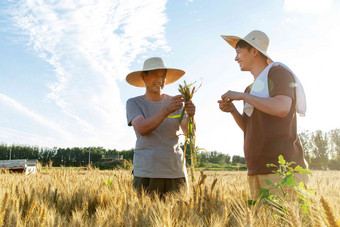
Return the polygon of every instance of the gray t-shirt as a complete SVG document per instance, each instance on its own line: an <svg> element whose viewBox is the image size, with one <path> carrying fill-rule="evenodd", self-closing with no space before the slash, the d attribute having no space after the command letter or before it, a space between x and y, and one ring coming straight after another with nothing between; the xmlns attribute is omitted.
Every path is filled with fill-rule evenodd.
<svg viewBox="0 0 340 227"><path fill-rule="evenodd" d="M183 152L179 144L179 139L177 132L179 129L179 118L166 118L158 127L148 134L142 137L135 129L135 133L137 138L134 154L133 166L134 172L134 176L150 178L180 178L186 176L184 175L185 167L183 170ZM131 122L136 116L141 115L146 119L158 112L165 106L169 104L171 100L171 96L165 95L164 96L163 100L158 102L153 102L148 100L142 96L131 98L126 102L127 120L128 125L131 126ZM177 115L181 113L182 109L181 109L169 115Z"/></svg>

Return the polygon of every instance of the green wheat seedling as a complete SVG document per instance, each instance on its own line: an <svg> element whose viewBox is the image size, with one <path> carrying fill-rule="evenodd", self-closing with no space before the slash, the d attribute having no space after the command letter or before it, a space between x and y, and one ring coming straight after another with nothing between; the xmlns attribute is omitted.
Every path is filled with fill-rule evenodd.
<svg viewBox="0 0 340 227"><path fill-rule="evenodd" d="M265 180L267 185L271 185L275 188L278 188L282 193L283 199L286 199L287 193L284 189L285 186L290 187L292 187L297 185L297 183L294 177L294 173L308 174L312 174L309 170L305 169L298 165L294 168L290 165L295 164L295 162L286 162L286 161L282 155L278 156L279 162L278 160L279 165L278 166L274 164L267 164L267 167L273 167L277 169L278 170L273 170L272 172L277 175L280 176L281 180L280 182L273 182L270 180ZM269 189L261 189L261 192L265 194L269 194ZM296 192L297 188L295 187Z"/></svg>
<svg viewBox="0 0 340 227"><path fill-rule="evenodd" d="M280 177L281 180L278 182L273 182L270 180L265 180L266 184L273 187L272 189L278 189L282 193L278 195L269 193L271 189L263 188L261 188L259 192L259 196L261 199L261 203L269 204L277 208L283 214L287 216L291 216L288 208L287 210L287 201L289 201L288 192L284 189L290 188L292 191L289 197L296 195L297 200L296 203L299 203L301 209L305 216L302 221L307 222L308 220L308 216L310 212L311 202L308 195L313 195L314 193L311 188L307 188L305 184L302 182L297 183L294 176L295 173L306 174L312 174L309 170L305 169L298 165L294 168L290 166L296 163L294 162L287 162L281 154L278 158L278 165L272 164L267 164L267 167L273 167L277 169L272 171L272 172Z"/></svg>

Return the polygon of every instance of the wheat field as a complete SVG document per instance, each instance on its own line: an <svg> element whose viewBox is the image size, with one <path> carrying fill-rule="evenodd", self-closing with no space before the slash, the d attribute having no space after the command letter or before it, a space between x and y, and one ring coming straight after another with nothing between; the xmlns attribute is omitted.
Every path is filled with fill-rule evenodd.
<svg viewBox="0 0 340 227"><path fill-rule="evenodd" d="M288 202L280 205L287 207L284 212L279 206L267 204L256 204L251 206L246 202L249 195L246 172L229 172L225 171L217 172L208 171L203 173L197 172L195 182L190 181L190 188L189 193L184 189L176 194L168 194L163 201L156 197L143 194L139 195L132 189L132 176L130 171L117 170L113 171L103 171L97 170L79 171L63 168L59 170L47 169L36 174L26 176L22 174L4 173L0 174L0 226L7 226L295 226L340 226L340 171L314 171L310 181L310 186L315 193L306 195L310 202L308 206L308 214L302 212L300 203Z"/></svg>

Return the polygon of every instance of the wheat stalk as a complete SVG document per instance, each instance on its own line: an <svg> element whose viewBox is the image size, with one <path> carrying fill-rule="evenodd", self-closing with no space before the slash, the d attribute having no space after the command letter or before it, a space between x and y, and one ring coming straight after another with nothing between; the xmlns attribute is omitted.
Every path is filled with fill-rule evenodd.
<svg viewBox="0 0 340 227"><path fill-rule="evenodd" d="M2 205L0 213L1 213L5 210L8 198L8 193L6 192L4 196Z"/></svg>
<svg viewBox="0 0 340 227"><path fill-rule="evenodd" d="M32 214L35 207L36 205L34 200L31 204L31 206L29 208L25 218L25 222L28 222Z"/></svg>
<svg viewBox="0 0 340 227"><path fill-rule="evenodd" d="M11 222L10 224L11 221L9 217L10 217L10 211L11 213L10 207L8 207L5 209L5 213L3 217L3 221L2 226L10 226Z"/></svg>
<svg viewBox="0 0 340 227"><path fill-rule="evenodd" d="M0 210L4 205L4 199L7 192L7 201L4 209L0 214L0 226L54 226L73 226L78 223L82 226L186 226L190 227L198 226L252 226L332 226L329 220L338 220L340 198L333 194L340 190L338 180L340 176L340 171L330 173L315 171L314 179L310 183L310 188L317 188L317 179L320 179L320 196L311 198L311 209L308 216L309 221L301 222L302 215L298 212L298 205L291 204L287 205L289 216L281 212L273 205L262 205L258 203L254 206L248 207L246 200L249 193L246 172L232 172L222 171L214 172L206 171L199 174L198 181L191 184L198 189L184 197L182 191L177 194L166 194L164 200L153 198L147 194L143 194L143 198L131 187L132 175L127 171L88 171L81 172L68 170L63 172L53 170L46 174L41 172L35 177L18 174L0 174L0 182L4 182L0 188ZM108 179L113 179L113 184L111 189L104 183ZM323 195L327 204L322 205L319 198ZM324 182L334 182L331 188ZM333 213L326 216L326 211ZM91 217L88 209L90 204ZM92 201L88 198L92 196Z"/></svg>
<svg viewBox="0 0 340 227"><path fill-rule="evenodd" d="M247 210L246 213L247 211L246 216L246 227L252 227L253 225L253 218L250 210L247 206Z"/></svg>
<svg viewBox="0 0 340 227"><path fill-rule="evenodd" d="M39 216L38 214L39 220L39 222L42 223L44 222L45 216L45 209L41 207L40 206L39 212Z"/></svg>
<svg viewBox="0 0 340 227"><path fill-rule="evenodd" d="M296 227L300 226L300 225L297 220L296 213L294 213L292 209L288 208L289 219L291 222L292 227Z"/></svg>
<svg viewBox="0 0 340 227"><path fill-rule="evenodd" d="M332 208L331 208L326 200L322 197L321 197L320 201L323 207L327 218L327 222L326 224L331 227L337 227L337 224L336 224L334 216L332 212Z"/></svg>

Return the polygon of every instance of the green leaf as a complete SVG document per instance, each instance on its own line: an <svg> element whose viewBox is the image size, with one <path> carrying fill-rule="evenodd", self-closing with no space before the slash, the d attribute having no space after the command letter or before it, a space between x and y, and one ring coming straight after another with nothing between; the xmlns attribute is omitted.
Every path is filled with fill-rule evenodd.
<svg viewBox="0 0 340 227"><path fill-rule="evenodd" d="M189 125L190 127L190 131L193 132L194 128L194 124L190 121Z"/></svg>
<svg viewBox="0 0 340 227"><path fill-rule="evenodd" d="M309 214L309 209L307 204L305 202L301 207L302 211L306 214Z"/></svg>
<svg viewBox="0 0 340 227"><path fill-rule="evenodd" d="M270 180L265 180L266 184L268 185L272 185L272 181Z"/></svg>
<svg viewBox="0 0 340 227"><path fill-rule="evenodd" d="M269 194L269 189L261 188L259 191L259 196L261 199L265 198L269 198L270 192Z"/></svg>
<svg viewBox="0 0 340 227"><path fill-rule="evenodd" d="M293 161L290 162L286 164L289 166L293 164L297 164Z"/></svg>
<svg viewBox="0 0 340 227"><path fill-rule="evenodd" d="M113 182L113 180L107 179L106 181L106 185L107 184L110 186L112 186Z"/></svg>
<svg viewBox="0 0 340 227"><path fill-rule="evenodd" d="M184 116L185 106L182 111L179 119L179 120L180 125L182 121Z"/></svg>
<svg viewBox="0 0 340 227"><path fill-rule="evenodd" d="M305 190L305 185L301 180L299 183L299 188L303 190Z"/></svg>
<svg viewBox="0 0 340 227"><path fill-rule="evenodd" d="M305 169L298 165L299 166L296 166L294 170L299 173L310 174L312 174L311 171L310 171L307 169Z"/></svg>
<svg viewBox="0 0 340 227"><path fill-rule="evenodd" d="M291 172L292 173L296 172L294 170L294 168L288 166L287 168L289 172L287 173Z"/></svg>
<svg viewBox="0 0 340 227"><path fill-rule="evenodd" d="M276 167L276 168L278 167L274 164L268 164L265 166L270 167Z"/></svg>
<svg viewBox="0 0 340 227"><path fill-rule="evenodd" d="M248 205L251 206L256 204L256 200L247 200Z"/></svg>
<svg viewBox="0 0 340 227"><path fill-rule="evenodd" d="M284 158L281 154L279 157L279 161L277 162L281 165L283 165L287 162L284 160Z"/></svg>
<svg viewBox="0 0 340 227"><path fill-rule="evenodd" d="M181 116L181 114L177 115L168 116L167 118L177 118Z"/></svg>
<svg viewBox="0 0 340 227"><path fill-rule="evenodd" d="M269 197L270 200L274 201L278 201L278 196L276 195L270 194Z"/></svg>
<svg viewBox="0 0 340 227"><path fill-rule="evenodd" d="M287 175L287 177L286 175L280 184L281 185L289 186L293 186L296 185L296 180L294 179L294 175Z"/></svg>

